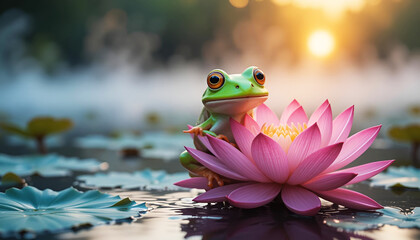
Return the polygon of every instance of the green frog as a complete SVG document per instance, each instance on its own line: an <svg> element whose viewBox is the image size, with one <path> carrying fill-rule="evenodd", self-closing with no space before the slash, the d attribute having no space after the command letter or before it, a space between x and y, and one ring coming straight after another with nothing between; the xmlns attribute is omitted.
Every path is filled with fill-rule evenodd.
<svg viewBox="0 0 420 240"><path fill-rule="evenodd" d="M197 125L183 132L194 134L195 136L208 134L227 141L235 145L234 139L230 127L230 117L242 124L246 114L253 115L253 110L268 99L268 92L264 86L266 78L263 72L258 67L250 66L241 74L236 74L228 75L225 71L218 69L212 70L207 77L207 88L202 96L202 100L204 107L198 120ZM229 179L224 178L206 168L197 161L185 150L180 156L180 162L190 173L192 177L202 176L207 178L209 187L213 188L213 180L215 180L219 186L223 186L225 182L229 182ZM197 149L204 151L208 151L199 141L196 136L193 141Z"/></svg>

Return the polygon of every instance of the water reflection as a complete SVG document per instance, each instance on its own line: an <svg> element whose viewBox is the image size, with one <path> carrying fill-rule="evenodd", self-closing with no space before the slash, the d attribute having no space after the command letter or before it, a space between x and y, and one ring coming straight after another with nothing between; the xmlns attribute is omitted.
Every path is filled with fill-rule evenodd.
<svg viewBox="0 0 420 240"><path fill-rule="evenodd" d="M203 236L203 239L372 239L356 233L340 231L336 228L329 227L322 223L322 216L310 217L305 217L292 214L283 206L273 205L251 210L243 210L235 208L226 207L220 205L212 205L205 208L189 208L177 210L183 215L190 216L187 223L181 223L181 227L182 231L186 232L186 238L194 236Z"/></svg>

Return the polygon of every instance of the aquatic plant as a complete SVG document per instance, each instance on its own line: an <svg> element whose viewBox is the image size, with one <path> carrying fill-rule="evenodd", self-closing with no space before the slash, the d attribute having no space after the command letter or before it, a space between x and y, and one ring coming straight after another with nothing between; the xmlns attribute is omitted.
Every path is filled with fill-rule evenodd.
<svg viewBox="0 0 420 240"><path fill-rule="evenodd" d="M102 163L94 159L80 159L73 157L66 157L54 154L42 155L13 156L2 154L0 154L0 176L5 174L8 172L12 172L19 176L28 176L34 174L38 174L45 177L62 176L70 175L72 171L95 172L93 171L104 170L108 168L108 163Z"/></svg>
<svg viewBox="0 0 420 240"><path fill-rule="evenodd" d="M23 128L11 123L1 123L0 126L3 130L11 134L17 135L21 137L26 138L34 139L36 143L39 153L43 154L47 154L47 149L45 145L45 138L52 134L57 134L68 130L72 128L73 124L71 120L65 118L61 119L57 119L52 117L37 117L30 120L25 128Z"/></svg>
<svg viewBox="0 0 420 240"><path fill-rule="evenodd" d="M383 209L381 209L374 212L359 212L348 214L335 214L331 216L326 218L324 221L327 225L343 229L349 231L374 229L379 228L385 225L390 225L397 226L400 228L420 228L420 209L418 206L410 211L404 211L400 208L386 207Z"/></svg>
<svg viewBox="0 0 420 240"><path fill-rule="evenodd" d="M383 172L373 177L371 181L370 185L375 186L384 186L385 188L396 187L416 188L420 189L420 169L416 168L412 166L405 166L401 167L389 167L386 172Z"/></svg>
<svg viewBox="0 0 420 240"><path fill-rule="evenodd" d="M418 157L419 153L420 145L420 124L412 124L402 127L395 126L389 129L389 136L393 139L398 141L410 143L412 146L412 157L413 163L415 166L420 168L420 161Z"/></svg>
<svg viewBox="0 0 420 240"><path fill-rule="evenodd" d="M96 191L81 192L73 188L68 188L58 192L47 189L41 190L30 186L21 189L13 188L9 189L4 193L0 193L0 234L3 237L24 232L42 233L40 232L52 232L75 229L79 227L91 226L123 220L132 220L132 218L140 216L140 213L144 213L147 209L144 203L139 204L126 198L122 199L118 196L114 196Z"/></svg>
<svg viewBox="0 0 420 240"><path fill-rule="evenodd" d="M27 183L26 182L25 180L21 178L17 175L11 172L7 172L9 173L4 174L1 179L0 186L2 188L7 188L15 186L22 186Z"/></svg>
<svg viewBox="0 0 420 240"><path fill-rule="evenodd" d="M134 173L120 172L97 173L94 175L82 175L77 177L77 180L81 181L80 185L87 188L115 188L119 187L125 189L143 188L147 189L162 190L170 190L177 189L180 187L173 186L173 182L182 180L189 176L187 172L182 172L170 174L163 170L155 170L145 169L145 170L133 172Z"/></svg>
<svg viewBox="0 0 420 240"><path fill-rule="evenodd" d="M158 159L162 159L166 161L177 159L180 150L180 146L184 145L188 146L192 146L191 142L189 137L183 134L171 134L163 131L161 132L146 132L141 135L127 134L120 134L114 137L99 135L90 135L81 137L76 139L76 145L82 148L90 148L107 149L123 151L129 149L139 149L139 155L143 158Z"/></svg>
<svg viewBox="0 0 420 240"><path fill-rule="evenodd" d="M284 111L280 119L265 105L260 105L255 112L255 120L246 114L243 125L231 119L231 129L238 148L233 146L227 142L208 135L198 137L211 154L187 147L187 151L199 162L212 171L222 176L232 180L232 184L221 186L211 189L195 198L196 202L214 202L229 201L232 205L242 208L254 208L267 204L279 196L288 209L296 213L304 215L314 215L320 210L321 204L319 197L350 208L364 210L381 209L381 205L365 195L340 187L365 180L382 171L391 164L394 160L380 161L366 164L350 168L339 170L357 159L372 143L380 130L380 126L375 126L361 131L349 137L353 116L353 106L345 110L333 120L330 103L326 101L308 118L302 106L295 99ZM174 183L179 186L208 189L208 178L198 177Z"/></svg>

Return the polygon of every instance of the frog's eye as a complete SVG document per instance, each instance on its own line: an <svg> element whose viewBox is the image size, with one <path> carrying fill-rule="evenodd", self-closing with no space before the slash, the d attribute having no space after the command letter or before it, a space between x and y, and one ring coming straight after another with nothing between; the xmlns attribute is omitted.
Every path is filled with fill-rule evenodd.
<svg viewBox="0 0 420 240"><path fill-rule="evenodd" d="M253 72L253 76L256 82L260 85L264 85L265 81L265 77L264 73L260 70L261 69L255 68Z"/></svg>
<svg viewBox="0 0 420 240"><path fill-rule="evenodd" d="M223 85L225 81L224 75L222 73L215 71L213 72L212 72L208 75L207 80L208 87L212 90L216 90L221 88Z"/></svg>

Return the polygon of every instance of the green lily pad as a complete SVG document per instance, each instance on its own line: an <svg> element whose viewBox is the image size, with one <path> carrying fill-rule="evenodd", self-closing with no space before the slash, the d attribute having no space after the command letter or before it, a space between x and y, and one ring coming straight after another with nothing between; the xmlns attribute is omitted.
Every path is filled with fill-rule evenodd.
<svg viewBox="0 0 420 240"><path fill-rule="evenodd" d="M112 188L135 189L141 188L159 190L172 190L181 189L181 188L173 185L173 183L184 179L189 177L188 172L182 172L170 174L163 170L153 171L149 169L146 169L142 171L137 171L132 173L120 172L98 173L94 175L82 175L77 177L77 181L78 180L83 182L79 184L86 188Z"/></svg>
<svg viewBox="0 0 420 240"><path fill-rule="evenodd" d="M3 154L0 154L0 177L8 172L12 172L19 176L29 176L34 174L38 174L45 177L62 176L71 175L72 171L94 172L100 170L104 170L108 167L108 163L102 163L94 159L80 159L72 157L68 157L60 156L55 154L43 155L12 156Z"/></svg>
<svg viewBox="0 0 420 240"><path fill-rule="evenodd" d="M60 132L66 131L72 128L73 124L71 120L65 118L61 119L57 119L50 117L36 117L28 122L26 128L22 128L16 125L9 123L1 123L0 126L3 130L13 134L19 135L23 137L36 138L36 137L45 136L52 134L56 134Z"/></svg>
<svg viewBox="0 0 420 240"><path fill-rule="evenodd" d="M16 186L23 185L26 183L24 179L21 178L15 174L11 172L7 172L9 173L4 174L1 179L0 186L0 187L5 188Z"/></svg>
<svg viewBox="0 0 420 240"><path fill-rule="evenodd" d="M420 124L413 124L403 127L394 127L390 128L389 133L390 137L398 141L409 142L415 142L420 143Z"/></svg>
<svg viewBox="0 0 420 240"><path fill-rule="evenodd" d="M390 225L397 226L400 228L420 228L420 209L418 206L411 211L402 211L402 209L390 207L386 207L383 209L381 209L374 212L359 212L348 214L336 214L326 218L324 221L327 225L334 227L339 228L350 231L358 231L372 229L376 229L381 227L385 225Z"/></svg>
<svg viewBox="0 0 420 240"><path fill-rule="evenodd" d="M402 167L389 167L386 172L382 172L370 179L371 180L370 185L373 186L383 186L386 188L397 187L416 188L420 189L420 169L416 168L412 166L406 166Z"/></svg>
<svg viewBox="0 0 420 240"><path fill-rule="evenodd" d="M171 134L164 132L147 132L141 135L127 134L122 134L115 137L97 135L93 135L81 137L76 140L76 146L83 148L110 149L119 151L125 149L140 149L141 157L145 158L169 160L177 159L184 146L192 146L191 137L187 134Z"/></svg>
<svg viewBox="0 0 420 240"><path fill-rule="evenodd" d="M136 202L96 191L81 192L73 188L69 188L58 192L47 189L42 191L33 187L29 186L20 190L15 188L9 189L4 193L0 193L0 233L2 237L15 235L22 232L30 232L34 233L63 231L73 229L84 226L91 226L110 223L122 220L129 220L140 216L140 213L144 213L147 209L144 203L138 205Z"/></svg>

